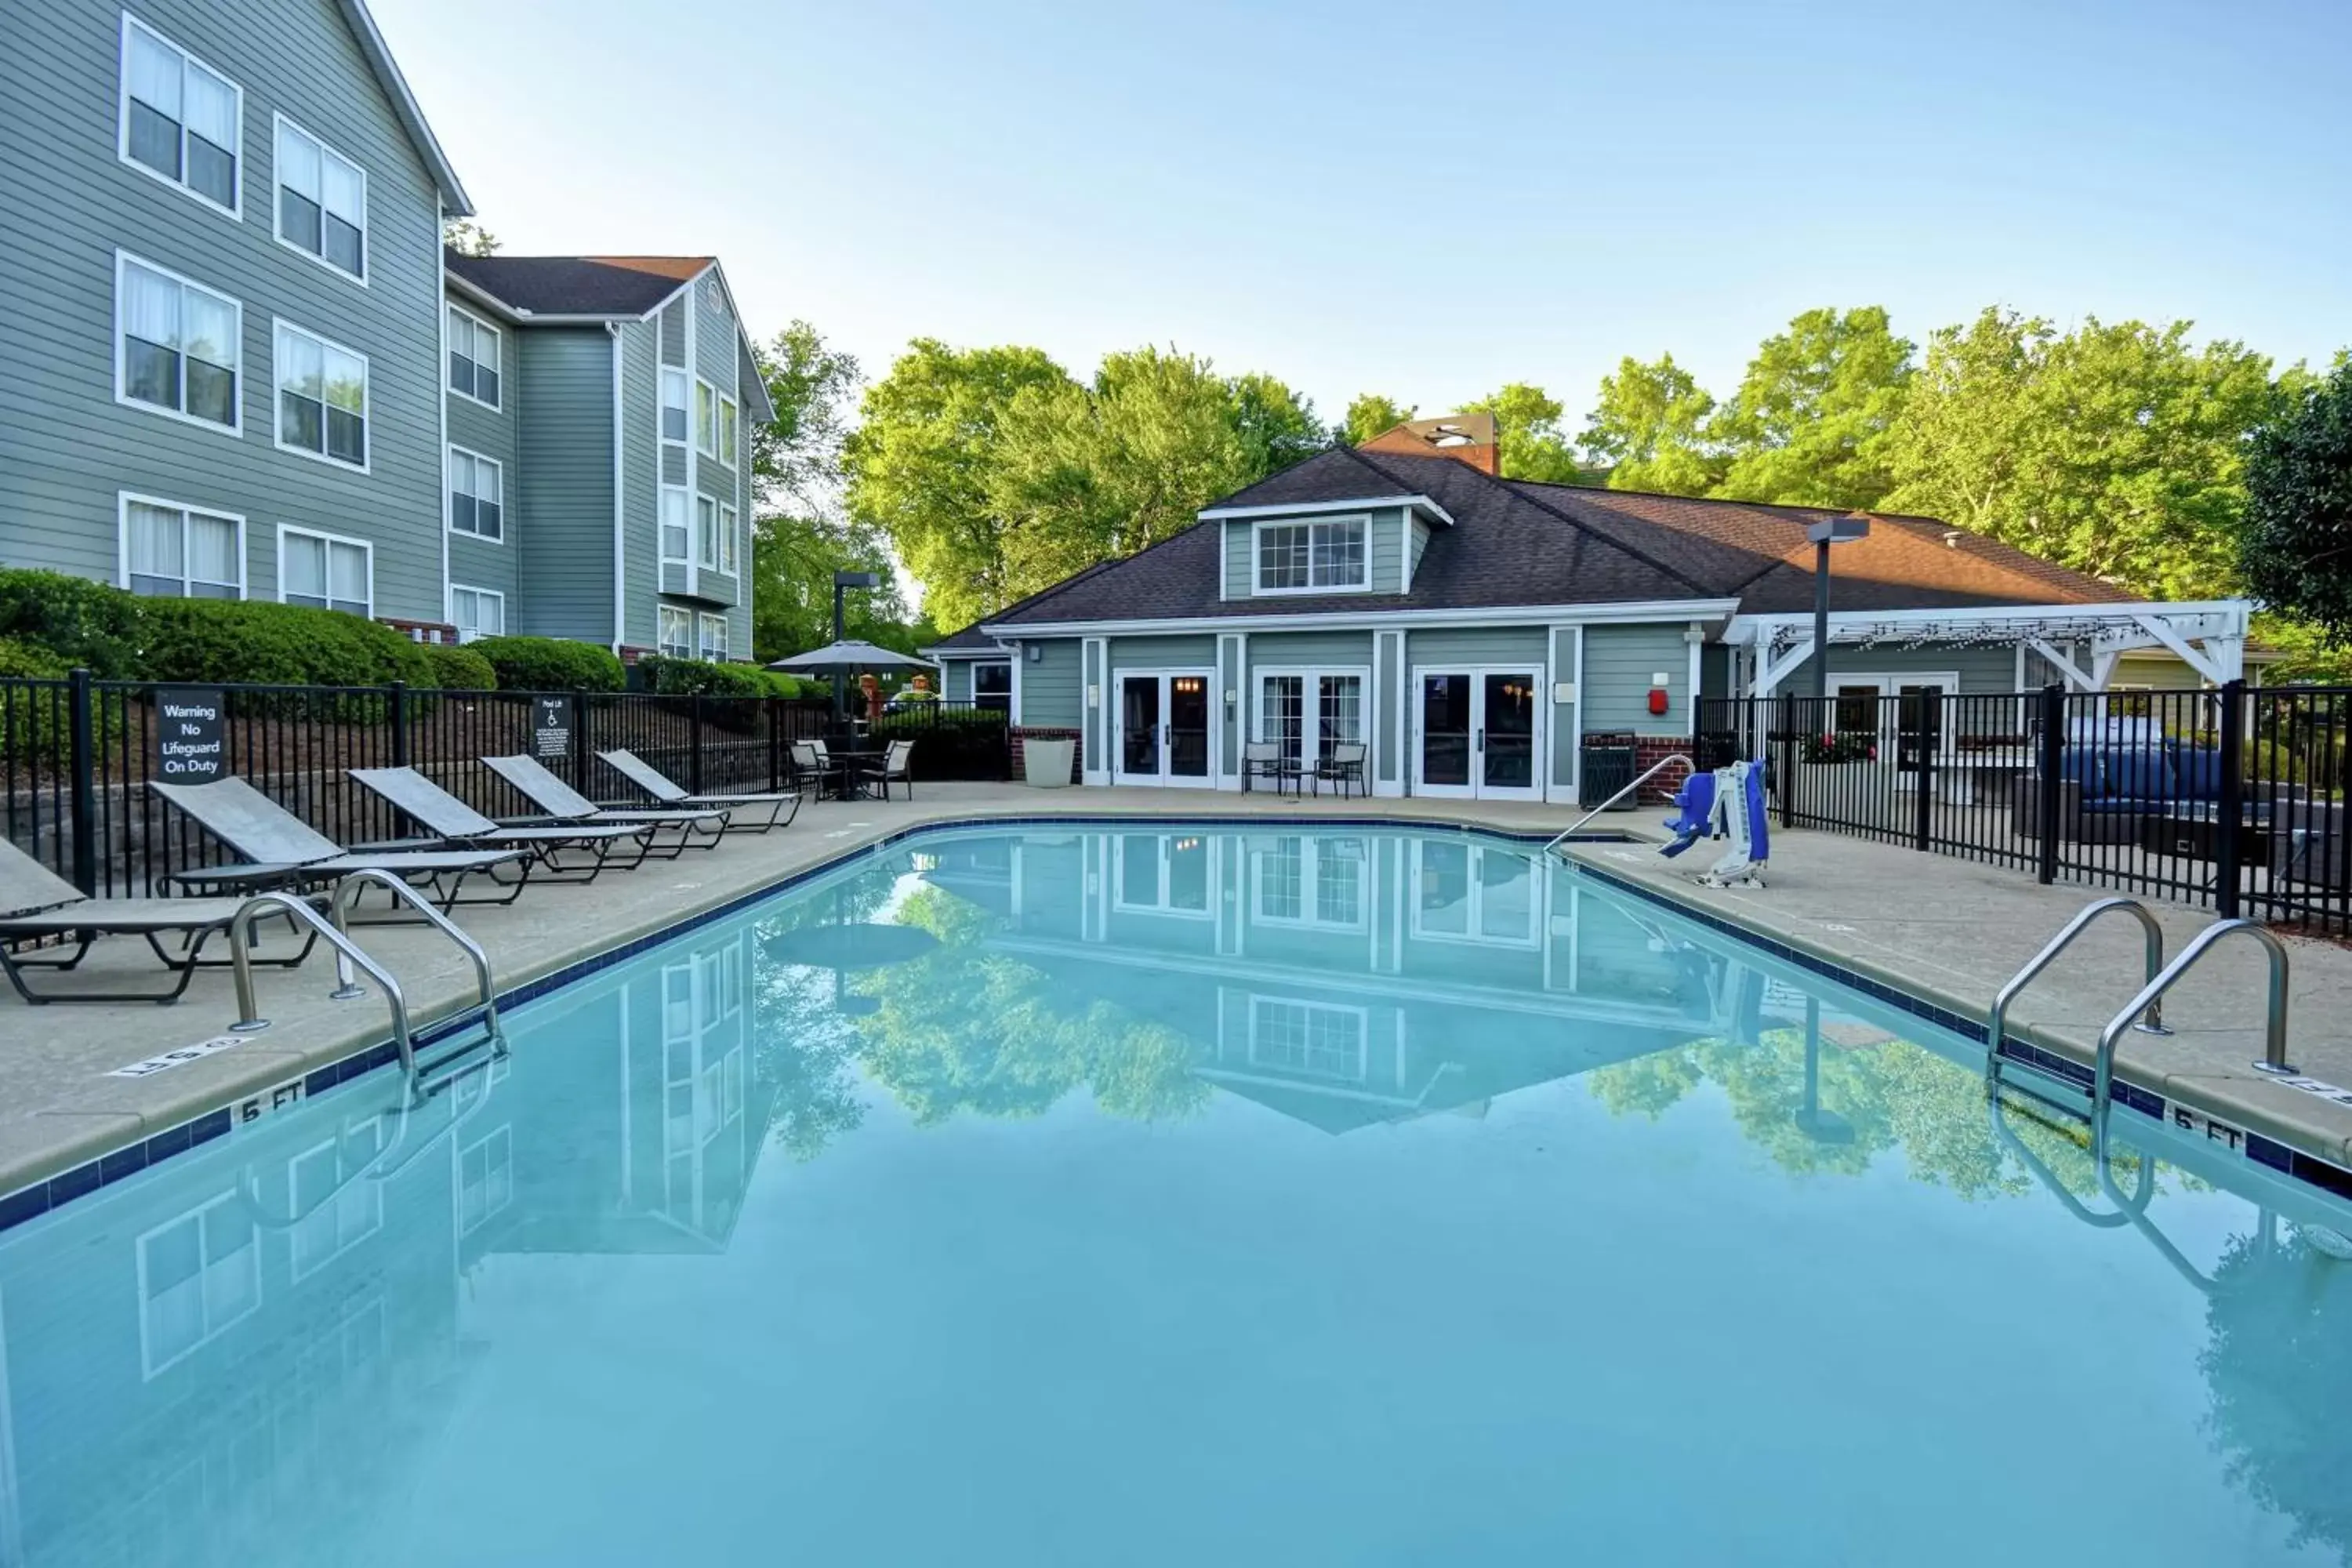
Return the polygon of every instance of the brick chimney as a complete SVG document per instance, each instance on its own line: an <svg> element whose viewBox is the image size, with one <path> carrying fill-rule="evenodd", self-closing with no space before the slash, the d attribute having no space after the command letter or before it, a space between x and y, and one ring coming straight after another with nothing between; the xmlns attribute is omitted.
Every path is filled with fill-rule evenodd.
<svg viewBox="0 0 2352 1568"><path fill-rule="evenodd" d="M1363 442L1360 449L1372 452L1444 457L1458 459L1491 476L1499 474L1499 448L1495 417L1487 413L1449 415L1402 423Z"/></svg>

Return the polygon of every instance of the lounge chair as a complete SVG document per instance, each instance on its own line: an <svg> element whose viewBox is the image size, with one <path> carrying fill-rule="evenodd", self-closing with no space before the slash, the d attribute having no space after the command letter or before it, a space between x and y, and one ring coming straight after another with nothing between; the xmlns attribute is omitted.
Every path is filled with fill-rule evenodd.
<svg viewBox="0 0 2352 1568"><path fill-rule="evenodd" d="M28 1004L150 1002L167 1005L182 996L198 967L211 967L199 959L205 942L228 927L245 900L239 899L90 898L5 840L0 840L0 968ZM26 970L74 971L100 935L134 933L144 937L152 952L179 979L168 992L36 993L27 983ZM43 939L70 939L76 943L69 956L32 956L10 952L10 944ZM289 968L303 962L317 939L313 930L292 957L252 960L256 963ZM175 958L158 939L165 933L181 935L184 951Z"/></svg>
<svg viewBox="0 0 2352 1568"><path fill-rule="evenodd" d="M523 849L453 850L389 845L346 848L325 837L240 778L232 776L198 785L151 782L147 786L247 861L241 865L189 867L159 879L159 883L198 890L255 891L273 888L306 889L333 882L351 870L379 869L429 886L445 911L458 904L511 904L528 880L532 857ZM504 897L461 897L467 879L482 873L504 891ZM511 881L499 875L502 868L515 872Z"/></svg>
<svg viewBox="0 0 2352 1568"><path fill-rule="evenodd" d="M636 854L611 863L622 870L635 868L646 858L656 826L651 824L502 825L478 812L408 766L348 769L352 778L400 810L448 847L466 849L526 849L536 857L543 879L583 884L593 881L625 842L634 842ZM566 865L559 857L566 848L585 851L590 858L584 865Z"/></svg>
<svg viewBox="0 0 2352 1568"><path fill-rule="evenodd" d="M639 790L668 808L720 808L728 813L727 831L767 831L773 826L789 826L796 814L801 798L797 792L715 795L696 795L688 791L625 749L597 752L599 758ZM748 819L762 805L770 809L764 821ZM737 821L740 813L747 819Z"/></svg>
<svg viewBox="0 0 2352 1568"><path fill-rule="evenodd" d="M582 795L532 756L515 755L485 757L480 760L545 815L544 820L574 825L643 825L675 829L677 835L662 858L674 858L688 847L715 847L727 825L728 812L719 808L664 809L616 808L600 806Z"/></svg>

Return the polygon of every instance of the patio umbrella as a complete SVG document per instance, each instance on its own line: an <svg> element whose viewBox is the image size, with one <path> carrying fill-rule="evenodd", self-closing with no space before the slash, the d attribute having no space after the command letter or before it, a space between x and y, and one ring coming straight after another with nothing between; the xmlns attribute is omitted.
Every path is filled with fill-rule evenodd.
<svg viewBox="0 0 2352 1568"><path fill-rule="evenodd" d="M908 668L928 669L934 668L931 662L887 649L861 639L844 639L810 651L771 662L766 668L790 673L832 675L835 722L841 718L844 677L866 671Z"/></svg>
<svg viewBox="0 0 2352 1568"><path fill-rule="evenodd" d="M845 920L840 888L834 891L835 923L802 927L768 935L761 941L762 951L771 961L791 965L831 969L835 1009L847 1016L868 1016L878 1008L873 998L847 994L845 984L846 973L877 969L908 962L939 949L938 937L919 927Z"/></svg>

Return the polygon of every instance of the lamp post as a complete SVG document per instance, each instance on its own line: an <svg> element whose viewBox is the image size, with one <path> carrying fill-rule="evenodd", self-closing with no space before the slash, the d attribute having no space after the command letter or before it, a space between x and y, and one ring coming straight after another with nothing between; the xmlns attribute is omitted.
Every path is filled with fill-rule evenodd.
<svg viewBox="0 0 2352 1568"><path fill-rule="evenodd" d="M879 576L876 573L865 571L836 571L834 574L834 605L833 626L835 644L845 640L845 596L847 590L853 588L871 589L878 585ZM832 689L834 716L836 726L844 721L845 704L845 672L837 667L833 672Z"/></svg>
<svg viewBox="0 0 2352 1568"><path fill-rule="evenodd" d="M1870 526L1868 518L1859 513L1810 524L1806 535L1815 547L1815 587L1811 693L1817 700L1827 696L1826 662L1829 644L1830 552L1832 544L1866 539Z"/></svg>

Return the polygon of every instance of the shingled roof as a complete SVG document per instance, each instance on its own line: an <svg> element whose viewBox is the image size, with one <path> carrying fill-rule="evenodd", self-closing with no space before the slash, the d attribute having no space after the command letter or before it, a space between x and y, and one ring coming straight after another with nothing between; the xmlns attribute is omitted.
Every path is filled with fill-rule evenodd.
<svg viewBox="0 0 2352 1568"><path fill-rule="evenodd" d="M1449 609L1503 611L1520 606L1697 600L1737 601L1744 613L1809 609L1812 586L1808 524L1841 514L1831 510L1650 495L1495 479L1454 458L1334 448L1213 503L1209 511L1356 500L1393 501L1426 497L1454 520L1434 529L1408 592L1222 599L1220 521L1206 521L1133 556L1098 565L1005 608L987 623L1005 628L1061 623ZM1838 547L1835 605L1841 610L2124 603L2129 597L2105 584L1932 519L1875 514L1869 539ZM976 626L938 646L987 647Z"/></svg>
<svg viewBox="0 0 2352 1568"><path fill-rule="evenodd" d="M644 316L714 263L711 257L583 256L579 257L474 256L445 250L446 269L520 312L537 315Z"/></svg>

